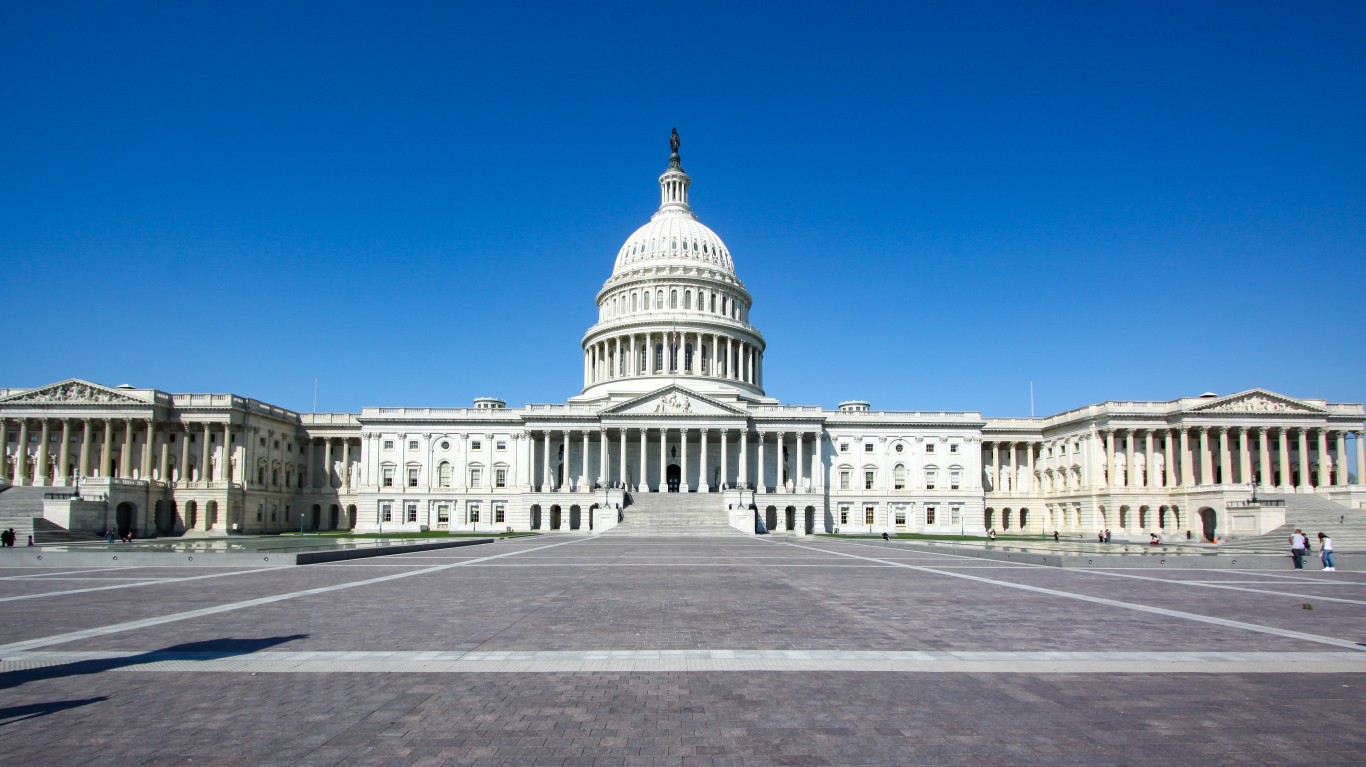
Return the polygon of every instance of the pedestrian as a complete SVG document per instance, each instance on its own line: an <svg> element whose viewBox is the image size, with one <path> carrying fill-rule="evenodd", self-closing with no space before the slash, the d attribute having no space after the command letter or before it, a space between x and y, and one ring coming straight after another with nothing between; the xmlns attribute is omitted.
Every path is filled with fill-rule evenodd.
<svg viewBox="0 0 1366 767"><path fill-rule="evenodd" d="M1053 538L1055 542L1059 542L1060 538L1058 531L1055 530L1053 534Z"/></svg>
<svg viewBox="0 0 1366 767"><path fill-rule="evenodd" d="M34 547L35 545L32 534L27 537L27 547Z"/></svg>
<svg viewBox="0 0 1366 767"><path fill-rule="evenodd" d="M16 535L12 527L0 534L0 545L7 547L13 547Z"/></svg>
<svg viewBox="0 0 1366 767"><path fill-rule="evenodd" d="M988 530L988 537L989 541L994 541L996 538L996 532L993 528Z"/></svg>
<svg viewBox="0 0 1366 767"><path fill-rule="evenodd" d="M1321 556L1324 571L1335 571L1335 567L1333 559L1333 545L1331 537L1320 531L1317 536L1320 542Z"/></svg>
<svg viewBox="0 0 1366 767"><path fill-rule="evenodd" d="M115 533L113 528L108 528L105 533L106 540L108 544L112 544L115 539Z"/></svg>
<svg viewBox="0 0 1366 767"><path fill-rule="evenodd" d="M1105 540L1105 544L1111 542L1112 538L1112 533L1110 529L1106 528L1104 532Z"/></svg>
<svg viewBox="0 0 1366 767"><path fill-rule="evenodd" d="M1098 542L1105 543L1105 535L1103 530L1098 532Z"/></svg>
<svg viewBox="0 0 1366 767"><path fill-rule="evenodd" d="M1307 539L1300 529L1296 528L1289 539L1291 546L1291 555L1294 562L1294 569L1299 570L1304 569L1303 565L1303 561L1307 545Z"/></svg>
<svg viewBox="0 0 1366 767"><path fill-rule="evenodd" d="M882 535L882 539L885 541L889 541L889 535L887 532L883 532Z"/></svg>

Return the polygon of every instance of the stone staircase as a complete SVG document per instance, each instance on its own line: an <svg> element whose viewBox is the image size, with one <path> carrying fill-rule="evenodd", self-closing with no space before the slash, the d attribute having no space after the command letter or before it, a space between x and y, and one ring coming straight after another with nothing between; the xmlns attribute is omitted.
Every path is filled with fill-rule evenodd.
<svg viewBox="0 0 1366 767"><path fill-rule="evenodd" d="M1366 552L1366 511L1355 509L1313 494L1296 494L1268 494L1258 496L1264 500L1280 500L1285 502L1285 514L1286 524L1260 536L1239 537L1220 544L1220 549L1261 550L1271 549L1288 551L1288 538L1296 527L1309 535L1316 554L1318 550L1316 534L1321 531L1332 537L1335 551Z"/></svg>
<svg viewBox="0 0 1366 767"><path fill-rule="evenodd" d="M97 536L85 533L71 532L43 518L43 502L45 494L62 490L61 488L0 486L0 530L14 529L16 536L16 547L25 546L29 535L33 535L36 544L51 544L98 540Z"/></svg>
<svg viewBox="0 0 1366 767"><path fill-rule="evenodd" d="M685 537L730 536L744 536L744 533L730 526L722 495L718 493L632 493L630 504L624 508L622 521L604 535L623 536Z"/></svg>

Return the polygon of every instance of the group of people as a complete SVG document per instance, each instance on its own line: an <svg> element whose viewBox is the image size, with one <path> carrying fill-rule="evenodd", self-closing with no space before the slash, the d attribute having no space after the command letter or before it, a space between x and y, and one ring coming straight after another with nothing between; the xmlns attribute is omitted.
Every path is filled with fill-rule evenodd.
<svg viewBox="0 0 1366 767"><path fill-rule="evenodd" d="M1291 554L1294 564L1294 569L1304 570L1304 559L1306 555L1312 554L1312 546L1308 536L1297 527L1288 539L1291 545ZM1320 557L1325 571L1335 571L1335 566L1333 560L1333 543L1331 537L1320 531L1317 535L1320 545Z"/></svg>
<svg viewBox="0 0 1366 767"><path fill-rule="evenodd" d="M1107 528L1098 533L1098 541L1101 543L1109 543L1111 539L1111 531Z"/></svg>
<svg viewBox="0 0 1366 767"><path fill-rule="evenodd" d="M17 534L12 527L0 533L0 547L15 547L17 539ZM29 535L27 546L35 546L32 535Z"/></svg>

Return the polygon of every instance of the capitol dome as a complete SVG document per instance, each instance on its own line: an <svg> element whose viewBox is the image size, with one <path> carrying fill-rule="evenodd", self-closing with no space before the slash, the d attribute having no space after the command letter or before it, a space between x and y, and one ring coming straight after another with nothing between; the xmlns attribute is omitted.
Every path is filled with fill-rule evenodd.
<svg viewBox="0 0 1366 767"><path fill-rule="evenodd" d="M715 396L764 399L762 384L764 337L748 322L752 298L737 276L731 254L718 235L699 221L687 201L691 179L682 169L676 130L672 136L669 166L659 177L660 205L648 221L627 238L616 256L612 272L597 296L598 320L583 337L584 391L577 399L624 398L655 390L674 377L691 379L690 388Z"/></svg>

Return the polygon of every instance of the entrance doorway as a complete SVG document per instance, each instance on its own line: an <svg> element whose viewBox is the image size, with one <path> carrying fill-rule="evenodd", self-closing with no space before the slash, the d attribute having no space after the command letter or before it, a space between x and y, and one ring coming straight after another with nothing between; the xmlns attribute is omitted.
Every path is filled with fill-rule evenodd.
<svg viewBox="0 0 1366 767"><path fill-rule="evenodd" d="M120 537L127 534L133 530L135 524L136 506L130 502L122 502L116 508L116 527Z"/></svg>
<svg viewBox="0 0 1366 767"><path fill-rule="evenodd" d="M1198 513L1202 524L1202 533L1205 540L1211 542L1214 540L1217 528L1217 517L1216 512L1211 508L1205 507L1200 509Z"/></svg>
<svg viewBox="0 0 1366 767"><path fill-rule="evenodd" d="M321 529L321 506L317 504L314 504L311 510L311 525L310 529L314 531Z"/></svg>
<svg viewBox="0 0 1366 767"><path fill-rule="evenodd" d="M666 478L667 492L676 493L680 491L681 475L680 467L676 464L672 464L667 467L666 474Z"/></svg>
<svg viewBox="0 0 1366 767"><path fill-rule="evenodd" d="M796 510L793 506L787 506L785 512L785 525L784 529L788 531L794 531L796 528L795 520Z"/></svg>
<svg viewBox="0 0 1366 767"><path fill-rule="evenodd" d="M158 500L155 504L155 525L158 535L167 536L171 534L175 529L176 511L174 503L169 500Z"/></svg>

